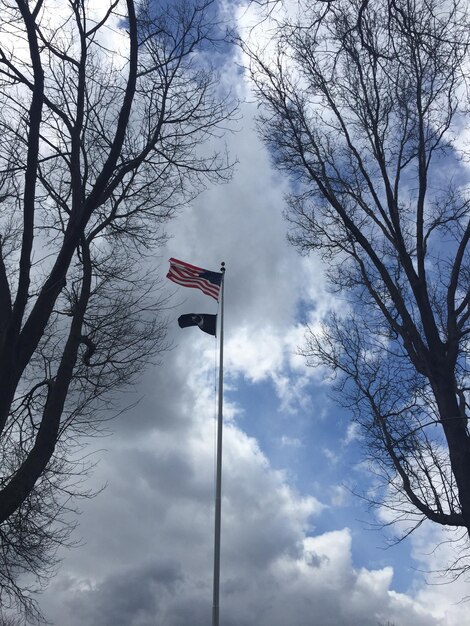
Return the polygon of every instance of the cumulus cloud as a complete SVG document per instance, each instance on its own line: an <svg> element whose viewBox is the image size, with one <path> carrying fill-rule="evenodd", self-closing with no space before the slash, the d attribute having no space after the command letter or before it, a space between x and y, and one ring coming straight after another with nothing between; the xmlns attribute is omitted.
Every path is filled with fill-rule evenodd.
<svg viewBox="0 0 470 626"><path fill-rule="evenodd" d="M301 448L303 445L300 439L286 436L282 436L281 439L281 445L287 447L297 448Z"/></svg>
<svg viewBox="0 0 470 626"><path fill-rule="evenodd" d="M210 618L212 573L214 410L212 394L206 387L207 371L192 367L189 377L175 351L169 359L175 379L193 400L180 408L186 415L185 427L161 428L159 422L130 436L127 430L119 433L99 466L95 480L109 483L105 493L85 506L81 527L85 546L67 555L60 574L45 595L43 606L48 617L56 623L71 626L156 626L206 626ZM377 622L389 620L398 626L447 626L437 607L428 611L428 600L393 592L393 570L389 567L379 569L355 568L352 557L352 534L347 528L316 534L315 527L327 506L312 495L301 495L289 485L287 473L274 469L254 438L248 436L232 422L225 427L222 550L221 608L223 623L232 626L304 626L308 624L377 626ZM189 350L186 366L194 366L195 352ZM156 381L155 392L163 392L162 383Z"/></svg>
<svg viewBox="0 0 470 626"><path fill-rule="evenodd" d="M182 439L162 435L158 429L129 443L122 442L100 466L99 475L110 481L105 497L89 504L82 527L87 543L78 558L69 558L45 599L48 616L60 624L71 626L125 626L178 625L206 626L209 620L211 599L212 513L213 482L211 472L213 437L211 420L201 416L194 420ZM314 535L314 524L326 507L314 497L298 495L289 485L283 472L274 470L254 439L247 436L232 424L226 428L225 444L221 608L224 624L242 626L255 623L259 626L302 626L306 624L376 626L377 621L393 620L398 626L411 623L430 626L442 623L413 599L391 591L392 569L372 570L354 568L351 553L351 533L346 529ZM204 401L198 407L210 411L210 406ZM196 380L192 392L197 395Z"/></svg>
<svg viewBox="0 0 470 626"><path fill-rule="evenodd" d="M345 436L343 440L343 445L348 445L354 441L361 439L360 425L356 422L351 422L347 427Z"/></svg>

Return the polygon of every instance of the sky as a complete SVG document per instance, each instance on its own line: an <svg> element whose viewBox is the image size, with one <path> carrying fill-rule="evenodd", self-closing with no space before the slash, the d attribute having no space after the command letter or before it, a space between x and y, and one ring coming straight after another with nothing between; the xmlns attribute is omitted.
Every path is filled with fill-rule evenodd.
<svg viewBox="0 0 470 626"><path fill-rule="evenodd" d="M225 137L230 154L237 162L231 183L207 189L169 225L170 240L155 256L155 272L164 279L170 256L216 271L226 262L224 371L225 377L220 622L222 626L374 626L389 623L399 626L452 626L465 623L469 605L459 601L469 593L464 579L445 585L429 572L441 568L452 556L449 544L433 549L443 538L441 530L425 523L412 537L397 545L389 545L397 529L380 528L387 520L385 511L371 512L360 498L351 494L370 485L370 472L361 460L361 435L347 413L335 404L327 372L308 367L300 353L307 324L315 328L331 308L342 309L348 304L329 295L319 258L299 256L286 240L287 225L282 216L288 182L271 167L268 154L255 133L256 106L245 75L240 70L240 51L227 51L221 71L221 85L230 86L242 101L237 131ZM99 461L89 481L90 488L105 489L92 500L82 502L76 537L81 546L61 551L61 567L39 601L47 619L58 626L208 626L211 614L212 590L217 342L196 328L179 329L176 320L182 313L217 313L217 302L200 292L164 281L164 288L172 297L169 328L172 349L161 355L161 363L148 368L133 393L122 397L122 407L139 398L137 406L117 417L111 427L113 435L92 442L90 449ZM240 9L233 3L225 6L228 21L241 27L250 17L249 9Z"/></svg>

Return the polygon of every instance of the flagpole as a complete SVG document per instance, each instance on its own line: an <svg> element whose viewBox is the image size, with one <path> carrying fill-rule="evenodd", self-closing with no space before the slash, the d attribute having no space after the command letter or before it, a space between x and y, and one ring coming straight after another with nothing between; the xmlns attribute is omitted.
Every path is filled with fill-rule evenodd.
<svg viewBox="0 0 470 626"><path fill-rule="evenodd" d="M224 285L225 263L221 262L221 269L222 275L221 288L220 311L220 346L219 369L218 402L217 435L216 460L216 482L215 505L214 546L213 596L212 626L219 626L219 598L220 576L220 549L221 527L221 493L222 471L222 444L223 422L223 350L224 328Z"/></svg>

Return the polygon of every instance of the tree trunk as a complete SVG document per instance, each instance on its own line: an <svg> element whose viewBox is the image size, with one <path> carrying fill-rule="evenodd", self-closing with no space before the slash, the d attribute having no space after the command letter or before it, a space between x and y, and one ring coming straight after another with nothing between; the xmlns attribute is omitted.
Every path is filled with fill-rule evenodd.
<svg viewBox="0 0 470 626"><path fill-rule="evenodd" d="M467 530L470 536L470 440L467 429L467 417L462 415L456 395L454 382L443 378L442 373L435 385L435 395L449 451L449 456L452 470L457 486L461 511Z"/></svg>

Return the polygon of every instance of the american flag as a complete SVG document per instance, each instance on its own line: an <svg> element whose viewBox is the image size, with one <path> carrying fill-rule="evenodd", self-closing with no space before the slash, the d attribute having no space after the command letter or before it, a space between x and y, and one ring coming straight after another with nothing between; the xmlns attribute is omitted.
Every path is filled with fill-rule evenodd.
<svg viewBox="0 0 470 626"><path fill-rule="evenodd" d="M187 287L200 289L206 294L218 300L221 283L223 274L204 269L173 258L169 258L170 267L167 278L180 285Z"/></svg>

